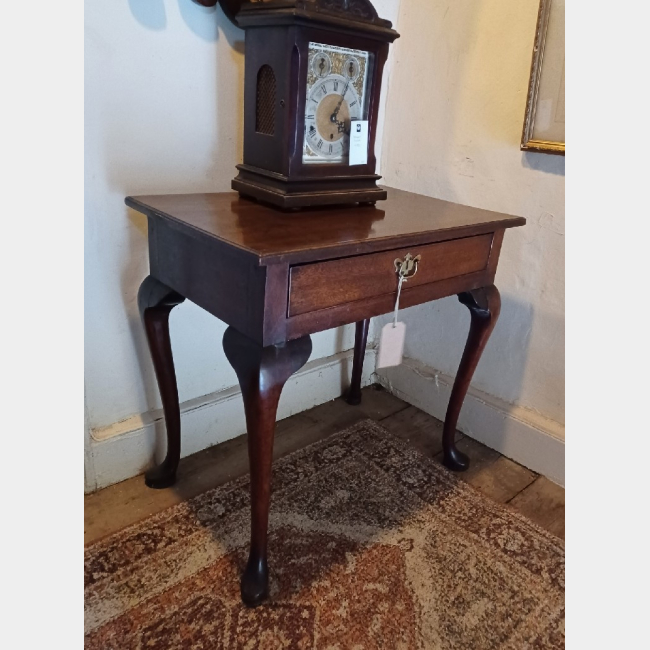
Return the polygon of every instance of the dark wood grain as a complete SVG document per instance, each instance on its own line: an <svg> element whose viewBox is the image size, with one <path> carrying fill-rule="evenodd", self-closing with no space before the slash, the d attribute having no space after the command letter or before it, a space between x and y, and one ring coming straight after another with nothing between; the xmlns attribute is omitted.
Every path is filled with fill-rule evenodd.
<svg viewBox="0 0 650 650"><path fill-rule="evenodd" d="M395 285L393 257L429 249L434 259L427 257L418 274L405 285L400 304L405 307L493 284L504 228L524 224L524 219L453 204L397 190L389 190L389 200L383 210L370 206L312 210L297 218L242 199L233 193L127 198L125 202L149 217L149 246L151 275L265 347L388 312L393 308ZM290 312L288 303L290 272L293 280L292 307L305 301L310 311L303 313ZM294 288L303 273L306 279L299 291ZM323 282L327 270L334 269L332 277ZM473 268L483 268L475 272L466 272Z"/></svg>
<svg viewBox="0 0 650 650"><path fill-rule="evenodd" d="M525 225L524 218L457 204L400 190L388 188L388 200L377 206L353 206L316 208L296 214L287 214L240 197L234 192L211 194L190 194L126 197L127 205L155 219L166 221L177 230L208 241L222 241L262 265L286 262L293 264L336 258L489 233L502 229Z"/></svg>
<svg viewBox="0 0 650 650"><path fill-rule="evenodd" d="M370 0L339 0L340 9L348 8L348 14L341 17L341 11L333 10L337 3L325 0L311 0L311 5L303 0L275 0L276 10L270 13L264 3L270 0L203 0L194 0L199 4L206 7L213 7L219 2L226 16L236 25L241 26L252 20L255 25L264 24L268 20L272 25L279 10L288 15L307 15L324 22L330 21L337 25L352 22L363 22L385 28L391 28L392 22L380 18Z"/></svg>
<svg viewBox="0 0 650 650"><path fill-rule="evenodd" d="M151 274L159 280L221 320L235 327L244 334L261 342L263 337L268 269L275 269L270 273L274 279L281 264L263 268L257 264L255 258L246 254L222 241L199 236L196 232L183 228L178 228L174 222L153 218L149 218L149 253ZM288 265L279 280L287 283ZM278 341L286 340L281 331L277 337ZM286 305L282 305L282 312L286 311Z"/></svg>
<svg viewBox="0 0 650 650"><path fill-rule="evenodd" d="M286 322L286 334L289 339L329 329L368 318L392 312L394 307L396 293L384 294L315 311L289 318ZM406 284L401 294L399 306L403 309L488 285L495 279L487 271L483 271L423 285L410 287Z"/></svg>
<svg viewBox="0 0 650 650"><path fill-rule="evenodd" d="M175 483L181 448L181 425L179 399L169 331L169 315L172 309L183 302L185 298L153 277L149 275L141 284L138 294L138 304L149 346L163 406L167 436L167 449L166 456L162 463L145 473L145 482L148 487L160 489L169 487Z"/></svg>
<svg viewBox="0 0 650 650"><path fill-rule="evenodd" d="M505 233L505 229L497 229L493 234L491 251L487 269L492 277L495 276L502 246Z"/></svg>
<svg viewBox="0 0 650 650"><path fill-rule="evenodd" d="M243 1L239 0L240 10L238 17L238 24L254 24L258 25L270 24L277 20L276 15L298 16L320 21L325 24L330 23L342 27L351 23L365 23L369 26L374 25L385 30L390 29L392 23L379 17L375 8L370 0L277 0L271 5L266 5L256 0ZM226 4L232 4L238 0L226 0Z"/></svg>
<svg viewBox="0 0 650 650"><path fill-rule="evenodd" d="M251 483L251 542L249 558L241 583L241 592L244 603L255 607L268 597L267 535L271 488L271 473L273 445L277 407L283 387L288 378L306 363L311 353L312 346L310 337L300 338L280 346L262 347L230 326L224 334L223 345L226 356L237 374L243 397L247 425Z"/></svg>
<svg viewBox="0 0 650 650"><path fill-rule="evenodd" d="M291 267L289 306L289 316L295 316L313 311L385 294L395 294L397 287L395 259L403 259L408 253L421 258L416 275L407 281L403 290L486 269L491 250L492 236L488 234L459 239L406 249L398 249L367 255Z"/></svg>
<svg viewBox="0 0 650 650"><path fill-rule="evenodd" d="M459 294L459 301L470 309L471 317L470 330L459 368L452 391L445 419L443 433L443 441L444 463L447 467L456 471L466 471L469 466L469 457L458 450L455 443L456 431L459 415L473 375L489 338L499 317L501 305L500 295L495 285L487 287L472 291Z"/></svg>
<svg viewBox="0 0 650 650"><path fill-rule="evenodd" d="M353 367L350 388L347 397L348 404L353 405L359 405L361 401L361 382L369 328L370 319L365 319L356 323L355 342L353 361Z"/></svg>

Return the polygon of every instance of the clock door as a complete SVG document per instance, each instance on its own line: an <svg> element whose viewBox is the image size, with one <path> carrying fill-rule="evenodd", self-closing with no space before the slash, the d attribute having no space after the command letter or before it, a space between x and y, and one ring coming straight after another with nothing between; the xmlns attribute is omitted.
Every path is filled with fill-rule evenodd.
<svg viewBox="0 0 650 650"><path fill-rule="evenodd" d="M310 42L308 52L308 66L307 77L302 162L306 165L348 165L351 126L353 122L368 119L368 112L373 54L366 51Z"/></svg>

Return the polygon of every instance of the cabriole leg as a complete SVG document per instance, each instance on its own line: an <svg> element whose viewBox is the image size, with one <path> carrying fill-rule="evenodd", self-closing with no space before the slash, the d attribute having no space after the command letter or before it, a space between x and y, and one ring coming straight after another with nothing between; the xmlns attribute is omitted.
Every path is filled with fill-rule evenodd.
<svg viewBox="0 0 650 650"><path fill-rule="evenodd" d="M280 346L261 346L229 326L224 335L223 346L226 355L237 374L242 391L247 423L251 494L251 542L248 562L241 581L241 597L246 605L253 607L264 601L268 595L267 538L271 488L272 456L277 407L283 387L289 377L306 363L311 353L312 345L309 335Z"/></svg>
<svg viewBox="0 0 650 650"><path fill-rule="evenodd" d="M473 375L489 338L495 326L499 316L501 304L500 295L496 287L493 285L464 293L458 294L459 301L470 309L471 316L471 323L468 337L451 395L444 424L443 439L444 464L449 468L456 471L466 471L469 466L469 458L457 449L455 443L455 436L459 415Z"/></svg>
<svg viewBox="0 0 650 650"><path fill-rule="evenodd" d="M148 487L158 489L167 488L174 484L180 457L180 411L178 393L169 330L169 315L172 309L183 302L185 298L149 275L141 284L138 294L138 305L145 330L162 400L167 436L167 452L164 462L145 473L145 482Z"/></svg>

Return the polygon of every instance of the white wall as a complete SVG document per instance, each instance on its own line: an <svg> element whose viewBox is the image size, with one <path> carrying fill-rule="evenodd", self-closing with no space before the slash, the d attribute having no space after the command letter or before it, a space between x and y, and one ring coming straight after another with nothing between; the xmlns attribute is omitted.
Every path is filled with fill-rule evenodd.
<svg viewBox="0 0 650 650"><path fill-rule="evenodd" d="M392 19L402 36L393 46L386 70L377 152L387 185L527 217L528 226L507 232L497 282L503 297L502 317L479 367L460 422L466 431L513 456L512 421L520 442L533 430L556 440L563 438L564 206L564 159L519 152L519 145L538 0L520 2L416 0L374 2L381 16ZM132 0L116 3L86 0L86 209L85 213L86 259L86 473L88 490L140 473L163 448L158 394L136 307L137 290L148 269L145 218L123 206L128 194L227 191L242 153L243 32L232 26L218 9L205 9L188 0ZM173 311L171 325L181 401L184 405L184 454L244 432L243 409L233 394L236 378L220 348L225 325L188 302ZM454 376L469 323L466 309L452 298L406 311L408 363L396 373L383 373L383 381L403 397L441 418L445 400L445 375ZM313 366L295 381L283 399L281 417L334 397L348 379L352 326L314 336ZM485 403L492 404L504 428L486 430ZM546 472L561 480L556 453L546 461L556 468ZM372 370L372 352L365 369Z"/></svg>
<svg viewBox="0 0 650 650"><path fill-rule="evenodd" d="M146 219L123 204L126 195L141 194L227 191L242 156L244 33L229 23L220 9L207 9L187 0L133 0L114 2L87 0L85 4L85 305L86 463L87 489L94 489L138 473L151 461L154 443L161 452L162 427L152 428L160 402L137 310L136 299L139 283L148 273ZM243 408L228 413L227 426L217 426L219 405L225 402L237 380L222 351L221 340L226 326L188 301L172 312L171 325L180 397L193 414L192 401L205 396L216 405L210 417L194 427L192 417L184 415L184 454L244 432ZM335 397L347 379L340 374L347 371L347 357L338 355L333 371L330 358L312 378L292 387L295 406L282 411L283 415ZM326 359L354 346L354 326L315 335L312 360ZM388 0L376 6L387 18L396 18L397 4Z"/></svg>
<svg viewBox="0 0 650 650"><path fill-rule="evenodd" d="M511 450L524 433L510 430L512 416L534 423L540 434L563 440L564 404L564 158L519 151L538 4L537 0L515 2L430 0L402 0L398 23L402 37L395 46L383 137L382 171L388 185L448 200L526 217L527 226L507 231L496 281L502 296L502 314L472 383L477 412L472 420L472 396L460 423L474 436L532 466L536 461ZM455 375L469 325L469 313L454 297L403 312L407 327L406 355L415 361L403 369L381 373L395 391L441 418L447 402L424 390L423 382L440 375ZM563 479L563 447L548 441L553 449L537 468L561 483ZM504 426L496 432L490 418L480 416L479 402L487 400L499 405Z"/></svg>

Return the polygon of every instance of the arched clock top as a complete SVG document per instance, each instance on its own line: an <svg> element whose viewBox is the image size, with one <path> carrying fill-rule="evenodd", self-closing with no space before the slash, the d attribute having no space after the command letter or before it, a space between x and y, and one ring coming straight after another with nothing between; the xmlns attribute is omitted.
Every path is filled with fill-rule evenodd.
<svg viewBox="0 0 650 650"><path fill-rule="evenodd" d="M219 1L227 17L234 23L243 27L247 26L248 18L252 18L256 11L263 11L265 16L282 15L292 14L315 18L321 15L328 15L338 19L366 23L389 30L393 27L391 22L379 17L375 8L370 0L194 0L204 6L215 6Z"/></svg>
<svg viewBox="0 0 650 650"><path fill-rule="evenodd" d="M301 4L307 6L312 5L316 5L316 10L321 10L336 13L340 13L347 12L357 18L373 22L379 20L378 15L372 3L368 0L304 0Z"/></svg>

